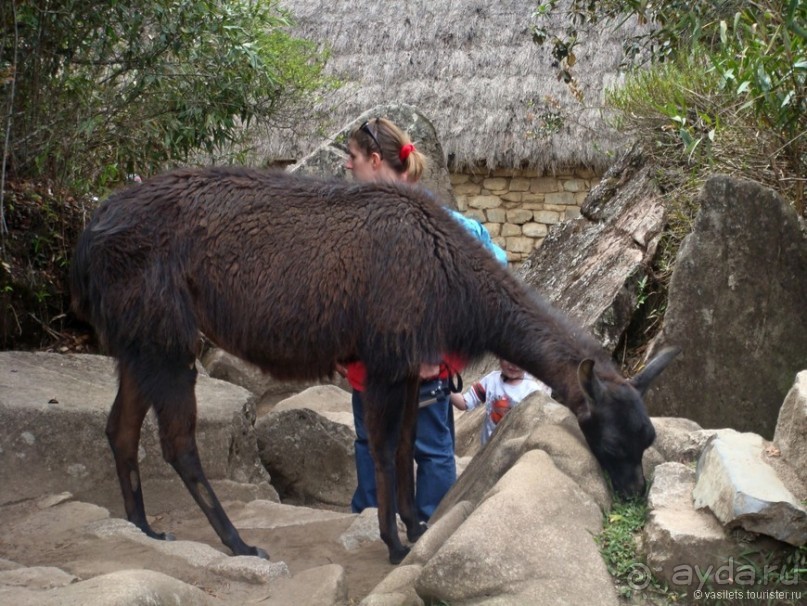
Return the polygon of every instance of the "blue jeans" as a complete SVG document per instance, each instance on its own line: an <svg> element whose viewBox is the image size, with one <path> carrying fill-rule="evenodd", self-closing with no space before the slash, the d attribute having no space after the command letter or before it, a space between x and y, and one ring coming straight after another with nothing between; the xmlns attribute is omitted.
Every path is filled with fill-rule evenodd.
<svg viewBox="0 0 807 606"><path fill-rule="evenodd" d="M454 455L454 437L453 412L447 397L418 410L414 456L417 466L415 501L417 516L421 521L426 522L434 512L440 501L456 480L456 467ZM356 437L354 444L358 484L351 503L352 512L358 513L369 507L378 507L375 477L375 467L371 454L363 418L363 410L360 392L354 390L352 400Z"/></svg>

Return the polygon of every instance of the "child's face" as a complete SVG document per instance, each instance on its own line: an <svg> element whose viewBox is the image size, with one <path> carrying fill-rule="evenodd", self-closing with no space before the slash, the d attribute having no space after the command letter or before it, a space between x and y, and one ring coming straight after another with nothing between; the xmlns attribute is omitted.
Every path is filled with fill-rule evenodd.
<svg viewBox="0 0 807 606"><path fill-rule="evenodd" d="M522 369L515 365L505 360L501 359L500 362L500 367L503 375L510 379L519 379L523 378L525 373Z"/></svg>

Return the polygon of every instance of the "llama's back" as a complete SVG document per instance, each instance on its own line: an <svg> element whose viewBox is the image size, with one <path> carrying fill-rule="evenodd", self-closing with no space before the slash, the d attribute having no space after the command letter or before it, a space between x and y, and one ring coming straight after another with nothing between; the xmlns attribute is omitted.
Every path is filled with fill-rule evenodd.
<svg viewBox="0 0 807 606"><path fill-rule="evenodd" d="M426 194L395 185L361 185L238 168L172 172L121 192L103 204L80 239L73 264L73 298L76 311L91 322L114 356L132 347L174 355L190 356L200 331L231 352L281 376L321 375L331 371L333 360L373 357L381 367L399 367L443 353L449 340L470 351L479 348L485 336L473 334L485 323L485 297L491 297L490 288L481 288L474 273L507 273Z"/></svg>
<svg viewBox="0 0 807 606"><path fill-rule="evenodd" d="M254 188L239 191L236 216L228 217L227 244L220 239L224 236L208 232L198 247L207 253L206 264L191 271L201 298L206 301L197 314L202 331L228 350L278 375L290 377L304 368L319 376L332 370L333 360L374 359L370 364L399 371L422 359L439 356L448 320L469 311L457 308L457 300L467 301L471 311L479 307L456 290L462 285L448 277L457 270L451 266L460 246L446 241L447 233L464 232L426 193L391 184L351 184L343 182L311 180L294 176L255 174Z"/></svg>

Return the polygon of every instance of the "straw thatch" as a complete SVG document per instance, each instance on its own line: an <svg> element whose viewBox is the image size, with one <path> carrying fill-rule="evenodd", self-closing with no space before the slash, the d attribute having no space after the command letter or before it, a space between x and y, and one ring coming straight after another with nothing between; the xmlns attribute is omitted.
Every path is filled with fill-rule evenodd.
<svg viewBox="0 0 807 606"><path fill-rule="evenodd" d="M580 165L602 173L622 144L614 131L606 127L601 110L604 87L617 81L622 54L622 42L628 35L603 26L587 35L586 43L578 49L577 75L584 98L583 104L576 100L565 84L557 80L548 45L539 48L532 41L531 28L536 0L502 0L488 3L481 0L382 2L375 0L281 0L298 20L293 33L317 41L332 54L326 71L343 82L339 89L325 92L314 109L317 116L292 125L295 132L275 130L263 140L260 151L263 158L296 160L316 146L325 134L335 131L376 104L392 102L409 103L421 109L435 124L452 171L482 166L489 168L533 168L545 173Z"/></svg>

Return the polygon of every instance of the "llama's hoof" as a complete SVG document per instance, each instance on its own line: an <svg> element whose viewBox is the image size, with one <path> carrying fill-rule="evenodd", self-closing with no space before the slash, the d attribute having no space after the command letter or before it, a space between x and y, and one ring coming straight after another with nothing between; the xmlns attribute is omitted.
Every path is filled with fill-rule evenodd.
<svg viewBox="0 0 807 606"><path fill-rule="evenodd" d="M269 555L263 548L248 545L243 543L236 548L230 547L231 550L234 556L248 556L257 557L266 560L270 559Z"/></svg>
<svg viewBox="0 0 807 606"><path fill-rule="evenodd" d="M410 550L408 547L401 546L399 549L389 549L389 559L390 563L396 565L400 563L406 556Z"/></svg>
<svg viewBox="0 0 807 606"><path fill-rule="evenodd" d="M417 541L426 531L428 527L424 522L420 522L411 530L407 530L407 537L409 541L413 543Z"/></svg>
<svg viewBox="0 0 807 606"><path fill-rule="evenodd" d="M149 527L144 530L140 529L149 537L157 540L166 541L173 541L177 539L174 534L169 532L159 533L155 532Z"/></svg>

